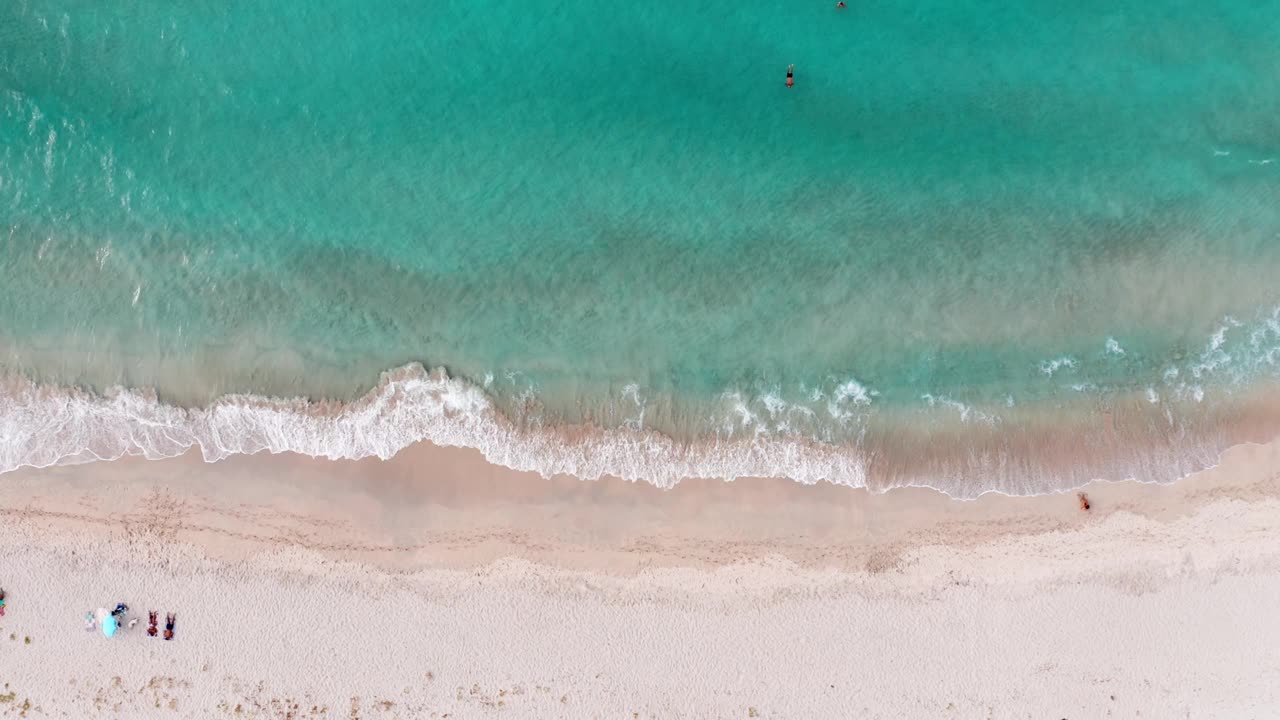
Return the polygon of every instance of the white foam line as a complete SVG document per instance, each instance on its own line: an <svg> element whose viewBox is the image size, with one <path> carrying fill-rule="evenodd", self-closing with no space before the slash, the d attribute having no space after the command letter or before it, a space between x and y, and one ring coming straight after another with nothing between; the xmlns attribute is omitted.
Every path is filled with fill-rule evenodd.
<svg viewBox="0 0 1280 720"><path fill-rule="evenodd" d="M575 428L570 436L556 430L531 431L518 428L501 416L481 388L415 364L383 374L380 384L362 398L350 403L314 403L299 399L271 399L248 395L225 396L204 408L185 409L163 404L149 391L114 388L102 395L66 388L41 386L25 381L10 382L0 401L0 471L139 456L154 459L174 457L196 447L209 463L237 454L293 452L333 460L373 457L388 459L409 445L425 440L441 446L475 447L492 463L549 476L566 473L589 481L608 475L670 487L685 478L787 477L809 485L823 480L855 487L866 486L865 464L848 448L761 436L688 445L648 430Z"/></svg>
<svg viewBox="0 0 1280 720"><path fill-rule="evenodd" d="M760 434L685 443L653 431L625 428L608 430L591 427L532 429L518 427L500 414L482 388L416 364L384 373L378 385L363 397L348 404L230 394L203 408L186 409L160 403L152 391L114 388L101 395L71 388L39 385L24 379L0 383L0 474L27 466L36 468L136 456L162 460L196 448L208 463L239 454L290 452L335 460L377 457L385 460L418 441L476 449L491 463L548 477L564 474L591 481L607 475L669 488L684 479L704 478L730 481L742 477L780 477L811 485L821 481L853 487L867 487L867 463L857 448ZM915 480L910 485L930 488L958 499L973 499L989 492L1018 495L1066 492L1069 488L1032 488L1027 477L1003 475L997 458L983 472L987 487ZM1181 476L1215 463L1218 455L1203 448L1165 467ZM928 402L959 411L962 420L997 421L951 398L926 396ZM1173 460L1162 452L1126 463L1127 467L1153 471L1152 460ZM1172 482L1163 472L1138 472L1144 481Z"/></svg>

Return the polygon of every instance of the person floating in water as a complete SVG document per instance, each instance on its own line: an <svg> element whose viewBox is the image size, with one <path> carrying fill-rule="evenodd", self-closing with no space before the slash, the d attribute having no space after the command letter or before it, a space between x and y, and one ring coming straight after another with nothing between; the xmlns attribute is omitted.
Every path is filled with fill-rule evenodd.
<svg viewBox="0 0 1280 720"><path fill-rule="evenodd" d="M794 86L794 64L790 64L788 68L786 76L786 85L789 89Z"/></svg>
<svg viewBox="0 0 1280 720"><path fill-rule="evenodd" d="M847 7L845 2L843 1L845 0L840 0L836 5L837 10L838 9L844 9Z"/></svg>

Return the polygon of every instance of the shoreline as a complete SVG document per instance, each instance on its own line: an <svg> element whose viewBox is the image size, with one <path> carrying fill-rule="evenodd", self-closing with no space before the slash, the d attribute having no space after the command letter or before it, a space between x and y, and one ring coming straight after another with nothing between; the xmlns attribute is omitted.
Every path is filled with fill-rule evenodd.
<svg viewBox="0 0 1280 720"><path fill-rule="evenodd" d="M509 711L519 717L1025 717L1028 712L1068 717L1247 713L1279 701L1280 662L1270 650L1280 636L1271 601L1280 595L1280 442L1232 448L1219 467L1171 485L1102 481L1087 488L1094 510L1082 512L1071 495L956 500L921 488L876 493L827 484L804 486L787 480L690 481L670 490L619 480L547 479L490 465L475 451L418 444L390 461L322 461L291 455L238 456L210 465L192 454L160 462L134 459L9 473L0 503L0 579L10 597L0 636L13 660L0 665L13 704L0 704L0 718L26 707L54 717L109 711L134 717L345 718L485 717ZM130 632L109 640L80 628L84 610L122 600L135 609L179 612L178 639L172 644Z"/></svg>
<svg viewBox="0 0 1280 720"><path fill-rule="evenodd" d="M834 444L783 435L758 434L681 442L655 430L518 423L506 418L480 387L414 363L383 374L378 386L353 403L229 395L206 407L186 408L163 404L153 391L112 388L101 396L82 389L40 385L19 377L6 380L0 422L9 439L0 451L0 472L137 456L155 459L175 457L195 448L210 462L240 455L291 452L328 460L389 459L420 442L476 449L491 463L543 476L573 475L588 481L615 476L668 489L691 479L788 478L805 486L825 482L880 491L904 487L931 488L956 499L971 499L989 492L1030 496L1075 490L1095 478L1137 478L1150 482L1171 482L1216 465L1223 450L1245 442L1263 442L1280 437L1280 384L1261 382L1246 397L1200 407L1195 420L1177 420L1168 405L1155 405L1135 395L1052 410L1054 416L1014 407L1002 422L969 422L966 410L954 418L934 417L897 416L890 410L865 418L857 444Z"/></svg>
<svg viewBox="0 0 1280 720"><path fill-rule="evenodd" d="M980 544L992 539L1077 531L1125 514L1150 522L1166 522L1216 502L1263 503L1280 499L1280 441L1232 447L1218 466L1172 484L1098 480L1084 487L1093 509L1082 513L1072 492L1028 497L988 493L974 500L958 500L928 488L899 488L879 493L827 483L802 485L786 479L688 480L670 489L614 478L586 481L564 475L548 479L488 463L476 450L418 443L390 460L319 460L289 453L236 456L211 464L192 452L166 460L130 459L8 472L0 517L57 532L88 531L108 539L122 534L153 533L162 541L196 544L212 557L240 560L278 545L283 534L290 545L325 554L335 561L367 563L389 572L471 566L510 557L593 572L618 573L622 555L640 556L632 568L689 565L703 569L774 555L804 568L859 572L884 561L885 552L913 549L923 542L949 547ZM738 552L729 563L698 544L731 544ZM467 547L467 552L440 549Z"/></svg>

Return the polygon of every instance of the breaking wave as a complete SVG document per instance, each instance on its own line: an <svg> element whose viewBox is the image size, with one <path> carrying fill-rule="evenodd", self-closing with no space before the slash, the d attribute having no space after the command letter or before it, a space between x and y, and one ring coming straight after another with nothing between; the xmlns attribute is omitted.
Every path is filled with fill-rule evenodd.
<svg viewBox="0 0 1280 720"><path fill-rule="evenodd" d="M1189 433L1166 424L1167 410L1141 400L1151 422L1171 432L1155 444L1137 435L1118 439L1113 431L1052 432L1047 437L999 423L960 423L971 434L957 440L946 428L917 431L902 427L870 434L855 444L832 444L785 435L761 434L711 437L687 443L634 425L609 429L588 425L522 427L502 414L481 387L414 363L383 374L377 386L353 402L266 398L252 395L227 395L205 407L185 409L159 401L154 391L114 388L101 394L14 378L0 388L0 472L134 456L158 459L179 456L195 447L209 463L237 454L290 452L332 460L387 459L417 441L476 449L491 463L548 477L563 474L589 480L612 476L668 488L692 478L785 477L807 485L822 481L880 491L902 486L930 487L957 498L972 498L988 492L1028 495L1066 491L1098 478L1170 481L1216 464L1220 451L1241 439L1225 432ZM976 412L935 397L943 416ZM855 387L843 393L860 399Z"/></svg>
<svg viewBox="0 0 1280 720"><path fill-rule="evenodd" d="M583 427L525 429L505 419L482 389L446 373L414 364L383 374L380 383L363 397L350 403L265 398L251 395L228 395L204 408L185 409L160 402L154 392L116 387L100 395L77 389L39 385L24 379L9 382L0 413L0 473L26 466L38 467L141 456L152 460L177 456L195 447L209 463L237 454L292 452L327 459L389 458L411 444L425 440L441 446L477 448L489 462L546 476L566 474L589 480L608 475L670 487L685 478L788 477L807 484L825 480L857 487L865 485L865 464L847 448L763 436L685 444L653 431Z"/></svg>

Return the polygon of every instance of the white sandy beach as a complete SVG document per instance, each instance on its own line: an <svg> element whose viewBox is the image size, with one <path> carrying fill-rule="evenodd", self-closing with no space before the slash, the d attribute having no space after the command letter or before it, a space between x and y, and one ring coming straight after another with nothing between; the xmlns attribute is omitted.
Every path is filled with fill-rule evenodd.
<svg viewBox="0 0 1280 720"><path fill-rule="evenodd" d="M778 480L685 483L670 492L615 480L544 479L487 465L473 452L418 445L391 461L321 462L286 456L241 457L210 465L189 457L154 462L133 460L16 472L0 477L0 584L8 593L7 615L0 619L0 717L333 718L505 717L630 718L932 718L1271 717L1280 711L1280 544L1280 444L1235 447L1219 467L1168 487L1104 482L1087 488L1094 510L1081 512L1072 496L954 501L930 491L866 492ZM85 610L126 601L143 623L110 639L82 629ZM178 612L177 640L148 639L142 629L148 609Z"/></svg>

